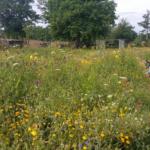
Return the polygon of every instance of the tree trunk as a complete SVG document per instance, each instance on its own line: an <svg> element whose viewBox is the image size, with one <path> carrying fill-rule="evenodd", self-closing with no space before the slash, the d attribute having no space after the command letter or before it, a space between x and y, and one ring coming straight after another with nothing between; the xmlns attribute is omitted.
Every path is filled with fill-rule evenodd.
<svg viewBox="0 0 150 150"><path fill-rule="evenodd" d="M80 39L81 38L77 38L75 42L75 48L77 48L77 49L82 47L82 45Z"/></svg>

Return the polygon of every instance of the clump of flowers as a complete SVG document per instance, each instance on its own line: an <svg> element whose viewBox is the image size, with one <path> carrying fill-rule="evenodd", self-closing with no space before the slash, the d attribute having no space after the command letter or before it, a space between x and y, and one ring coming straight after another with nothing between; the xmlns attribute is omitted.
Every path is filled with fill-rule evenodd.
<svg viewBox="0 0 150 150"><path fill-rule="evenodd" d="M5 115L5 121L6 125L8 125L10 130L13 130L17 128L18 127L25 125L27 123L28 123L30 117L29 113L29 109L27 107L24 103L16 103L16 104L5 107L4 113Z"/></svg>
<svg viewBox="0 0 150 150"><path fill-rule="evenodd" d="M104 132L102 131L100 134L100 138L103 139L105 136Z"/></svg>
<svg viewBox="0 0 150 150"><path fill-rule="evenodd" d="M39 60L38 54L35 53L35 54L30 55L30 61L34 61L35 62Z"/></svg>
<svg viewBox="0 0 150 150"><path fill-rule="evenodd" d="M117 59L121 58L120 57L120 51L119 50L115 50L114 52L113 50L113 56Z"/></svg>
<svg viewBox="0 0 150 150"><path fill-rule="evenodd" d="M126 113L128 109L127 107L123 107L125 108L120 108L119 111L119 116L120 118L124 118Z"/></svg>
<svg viewBox="0 0 150 150"><path fill-rule="evenodd" d="M81 64L85 65L89 65L93 63L89 60L85 59L83 59L82 61L81 59Z"/></svg>
<svg viewBox="0 0 150 150"><path fill-rule="evenodd" d="M29 127L28 130L28 131L31 135L33 138L34 140L36 138L38 134L37 129L33 127Z"/></svg>
<svg viewBox="0 0 150 150"><path fill-rule="evenodd" d="M129 136L123 133L120 133L119 138L120 142L123 144L131 145L129 144L131 144L131 140Z"/></svg>

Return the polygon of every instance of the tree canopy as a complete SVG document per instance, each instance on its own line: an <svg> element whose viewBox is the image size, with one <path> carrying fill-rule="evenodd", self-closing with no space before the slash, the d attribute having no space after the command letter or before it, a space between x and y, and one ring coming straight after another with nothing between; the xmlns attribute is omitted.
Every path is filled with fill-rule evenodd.
<svg viewBox="0 0 150 150"><path fill-rule="evenodd" d="M47 9L47 13L46 11L45 15L48 20L49 21L52 32L53 37L57 39L73 41L75 42L76 47L83 47L81 46L85 45L88 47L92 45L95 41L97 38L104 37L109 32L110 26L114 24L114 20L116 19L115 11L116 5L114 1L106 0L90 0L86 1L82 0L48 0Z"/></svg>
<svg viewBox="0 0 150 150"><path fill-rule="evenodd" d="M112 38L117 39L125 39L130 42L131 41L132 41L136 38L137 34L134 30L134 27L124 19L122 19L114 29L113 28L112 35L111 34Z"/></svg>
<svg viewBox="0 0 150 150"><path fill-rule="evenodd" d="M143 15L143 21L138 24L143 28L143 31L142 32L146 34L146 40L150 39L149 38L150 30L150 10L147 10L147 13Z"/></svg>
<svg viewBox="0 0 150 150"><path fill-rule="evenodd" d="M0 0L0 23L2 28L4 28L4 31L8 37L18 38L19 37L24 37L25 35L25 33L23 29L25 25L34 21L38 18L38 17L35 12L36 11L33 11L31 3L35 2L33 1L35 0Z"/></svg>

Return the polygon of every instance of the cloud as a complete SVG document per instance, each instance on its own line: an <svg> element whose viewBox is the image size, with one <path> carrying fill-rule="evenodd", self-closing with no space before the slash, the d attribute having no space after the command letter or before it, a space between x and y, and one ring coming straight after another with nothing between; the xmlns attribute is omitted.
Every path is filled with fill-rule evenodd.
<svg viewBox="0 0 150 150"><path fill-rule="evenodd" d="M138 26L138 22L141 22L142 21L142 17L145 12L146 14L146 9L147 11L150 7L150 0L115 0L115 1L117 4L117 10L116 14L120 16L119 17L117 21L115 22L119 22L122 18L124 18L128 21L134 26L135 26L135 30L138 32L142 30L141 27Z"/></svg>
<svg viewBox="0 0 150 150"><path fill-rule="evenodd" d="M117 21L115 22L117 23L123 18L127 20L129 22L130 22L131 25L135 27L135 31L138 32L139 32L143 29L137 24L142 21L143 17L142 19L143 13L139 13L135 12L136 13L130 12L125 13L127 12L121 12L123 13L118 13L119 17Z"/></svg>
<svg viewBox="0 0 150 150"><path fill-rule="evenodd" d="M115 0L115 1L117 4L117 12L144 12L148 9L150 8L150 0Z"/></svg>

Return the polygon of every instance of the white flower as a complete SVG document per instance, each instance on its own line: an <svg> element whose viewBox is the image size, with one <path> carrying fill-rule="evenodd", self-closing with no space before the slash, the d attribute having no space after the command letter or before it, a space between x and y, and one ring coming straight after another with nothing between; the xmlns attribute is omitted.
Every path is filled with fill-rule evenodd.
<svg viewBox="0 0 150 150"><path fill-rule="evenodd" d="M52 50L51 55L53 55L57 52L53 51Z"/></svg>
<svg viewBox="0 0 150 150"><path fill-rule="evenodd" d="M139 118L135 117L135 121L139 120L137 119Z"/></svg>
<svg viewBox="0 0 150 150"><path fill-rule="evenodd" d="M98 95L99 98L103 97L101 96L103 95Z"/></svg>
<svg viewBox="0 0 150 150"><path fill-rule="evenodd" d="M14 63L13 66L14 67L19 65L19 63Z"/></svg>
<svg viewBox="0 0 150 150"><path fill-rule="evenodd" d="M118 76L118 74L116 73L112 74L115 76Z"/></svg>
<svg viewBox="0 0 150 150"><path fill-rule="evenodd" d="M107 98L110 99L114 96L112 95L108 95Z"/></svg>
<svg viewBox="0 0 150 150"><path fill-rule="evenodd" d="M118 81L118 84L121 84L121 81Z"/></svg>
<svg viewBox="0 0 150 150"><path fill-rule="evenodd" d="M130 89L131 94L133 91L133 89Z"/></svg>
<svg viewBox="0 0 150 150"><path fill-rule="evenodd" d="M6 59L9 60L15 58L15 56L11 56Z"/></svg>
<svg viewBox="0 0 150 150"><path fill-rule="evenodd" d="M128 80L128 78L126 77L118 77L122 80Z"/></svg>

